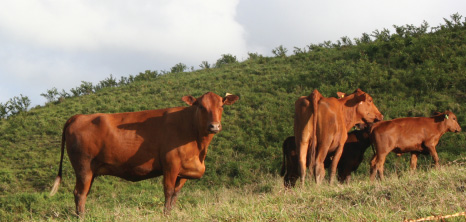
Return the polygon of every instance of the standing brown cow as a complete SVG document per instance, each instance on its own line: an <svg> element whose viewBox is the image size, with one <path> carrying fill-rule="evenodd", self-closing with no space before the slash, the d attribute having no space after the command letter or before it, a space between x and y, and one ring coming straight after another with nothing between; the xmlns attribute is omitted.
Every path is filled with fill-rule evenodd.
<svg viewBox="0 0 466 222"><path fill-rule="evenodd" d="M374 180L378 171L381 181L384 177L383 172L385 159L388 153L393 151L398 154L412 152L411 168L415 169L417 161L417 155L422 152L428 152L433 158L435 165L439 166L439 159L436 150L436 145L443 134L447 132L460 132L461 128L458 123L456 115L450 111L445 112L429 117L413 117L401 118L380 122L373 125L370 136L371 140L375 147L376 152L371 162L371 169L370 180Z"/></svg>
<svg viewBox="0 0 466 222"><path fill-rule="evenodd" d="M343 151L344 144L347 138L347 133L355 124L362 123L371 123L377 121L382 120L383 116L374 104L371 96L358 88L354 93L347 95L343 93L338 93L340 99L334 98L325 98L315 89L310 96L299 98L295 104L295 112L294 131L296 142L298 149L301 181L303 185L306 172L306 165L307 155L310 155L310 167L315 169L314 175L318 185L323 181L325 174L324 161L329 152L335 152L330 171L330 183L333 183L336 171L337 165Z"/></svg>
<svg viewBox="0 0 466 222"><path fill-rule="evenodd" d="M165 198L164 212L168 213L175 204L178 193L187 179L200 179L205 171L205 159L208 147L214 135L221 130L221 119L224 105L231 105L240 98L235 95L228 95L223 98L209 91L197 99L191 96L185 96L181 99L190 106L127 113L105 114L77 115L70 118L65 124L62 136L61 157L58 175L52 189L51 195L56 194L62 175L62 169L65 141L68 155L76 174L76 183L74 192L77 215L84 213L85 209L85 202L95 177L102 175L113 175L131 181L138 181L163 175L163 182Z"/></svg>

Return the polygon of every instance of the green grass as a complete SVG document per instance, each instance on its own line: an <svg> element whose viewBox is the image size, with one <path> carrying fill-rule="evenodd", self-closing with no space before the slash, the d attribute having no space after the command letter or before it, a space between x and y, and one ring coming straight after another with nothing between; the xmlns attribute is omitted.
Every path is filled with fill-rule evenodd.
<svg viewBox="0 0 466 222"><path fill-rule="evenodd" d="M398 158L389 154L385 169L389 180L372 184L368 182L368 161L373 151L367 151L365 161L354 175L354 182L348 185L324 186L317 188L313 184L285 192L278 174L282 160L281 145L284 139L293 134L294 101L300 96L308 94L316 88L326 97L335 96L337 91L350 93L358 87L371 94L377 106L386 119L410 116L428 116L434 111L452 110L458 116L460 125L466 130L466 71L466 27L462 25L441 28L433 33L392 34L387 38L379 36L373 41L353 45L333 46L312 46L312 50L286 57L252 57L245 61L215 68L186 73L172 73L118 87L106 88L86 96L67 98L63 101L50 103L5 119L0 119L0 220L15 221L48 220L74 220L74 203L72 192L74 185L74 173L68 158L64 158L63 179L59 193L52 197L47 196L58 170L62 128L67 119L76 114L128 112L185 105L181 97L187 95L199 96L210 90L222 96L227 92L240 96L240 100L233 105L225 108L222 120L223 131L214 137L207 154L205 175L200 180L188 181L182 191L179 203L169 218L162 217L163 197L160 178L133 183L112 177L97 178L87 203L88 218L95 221L162 220L212 221L277 220L391 221L437 214L448 214L464 210L466 146L466 133L446 133L437 145L442 170L431 170L432 160L429 156L420 156L418 173L412 176L408 172L409 154Z"/></svg>
<svg viewBox="0 0 466 222"><path fill-rule="evenodd" d="M446 215L464 211L466 207L466 169L464 164L448 164L439 169L420 170L413 174L406 172L390 173L385 181L372 183L365 178L356 178L351 183L316 187L315 183L308 183L303 187L297 187L286 191L282 185L282 179L274 175L257 175L260 182L233 188L223 186L205 187L198 187L190 180L182 191L177 204L170 216L163 216L163 195L160 178L137 183L132 183L109 177L98 178L87 202L87 212L85 219L91 221L158 221L162 220L179 221L343 221L399 221L424 217L432 215ZM48 192L26 193L2 196L0 214L2 220L13 221L17 220L52 221L75 221L72 187L66 185L73 181L64 181L65 184L54 197L49 197ZM464 221L464 217L450 219L447 221Z"/></svg>

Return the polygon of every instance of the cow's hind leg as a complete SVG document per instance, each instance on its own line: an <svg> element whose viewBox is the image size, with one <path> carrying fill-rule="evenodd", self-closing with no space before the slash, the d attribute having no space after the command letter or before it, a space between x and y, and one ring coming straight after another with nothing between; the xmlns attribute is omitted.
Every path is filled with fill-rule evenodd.
<svg viewBox="0 0 466 222"><path fill-rule="evenodd" d="M325 176L325 166L324 162L328 152L327 153L328 147L327 149L320 147L319 147L315 163L315 179L317 184L320 185L322 182Z"/></svg>
<svg viewBox="0 0 466 222"><path fill-rule="evenodd" d="M304 138L304 141L299 141L297 144L299 145L298 152L299 170L301 183L302 187L304 187L306 174L307 157L309 145L309 138Z"/></svg>
<svg viewBox="0 0 466 222"><path fill-rule="evenodd" d="M380 180L384 180L384 163L386 158L386 154L385 153L383 154L377 153L379 154L375 154L371 162L371 171L370 180L373 181L374 181L377 174L378 172Z"/></svg>
<svg viewBox="0 0 466 222"><path fill-rule="evenodd" d="M92 172L89 168L89 170L82 170L78 173L76 173L76 183L74 191L76 210L77 215L81 217L85 212L85 203L93 181L94 177Z"/></svg>
<svg viewBox="0 0 466 222"><path fill-rule="evenodd" d="M340 140L342 141L341 143L335 152L330 169L330 174L329 183L332 184L333 184L336 176L337 167L340 160L341 156L343 152L345 142L347 138L348 137L344 137Z"/></svg>

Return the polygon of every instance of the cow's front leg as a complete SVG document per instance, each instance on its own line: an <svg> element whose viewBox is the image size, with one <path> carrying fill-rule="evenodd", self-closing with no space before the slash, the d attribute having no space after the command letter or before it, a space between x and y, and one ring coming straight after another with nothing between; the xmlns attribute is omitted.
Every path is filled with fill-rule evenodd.
<svg viewBox="0 0 466 222"><path fill-rule="evenodd" d="M170 205L173 207L175 204L176 203L178 194L181 189L187 180L188 179L180 178L178 177L175 184L174 192L172 196Z"/></svg>
<svg viewBox="0 0 466 222"><path fill-rule="evenodd" d="M165 171L163 177L163 182L165 199L164 212L165 215L169 215L171 210L174 205L176 201L176 196L175 187L177 182L178 174L179 170L177 169L171 168L173 169L167 170ZM175 200L173 200L174 194L175 196Z"/></svg>
<svg viewBox="0 0 466 222"><path fill-rule="evenodd" d="M439 162L439 158L437 153L436 150L435 146L434 145L431 149L429 146L429 150L428 148L430 154L432 157L434 161L435 167L438 168L440 167Z"/></svg>

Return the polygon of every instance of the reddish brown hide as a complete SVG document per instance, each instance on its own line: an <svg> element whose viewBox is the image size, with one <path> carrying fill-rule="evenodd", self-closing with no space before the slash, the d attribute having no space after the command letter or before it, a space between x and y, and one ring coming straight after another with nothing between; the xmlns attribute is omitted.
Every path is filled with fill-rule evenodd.
<svg viewBox="0 0 466 222"><path fill-rule="evenodd" d="M76 115L70 118L65 124L62 137L61 154L59 172L52 189L51 196L57 191L62 175L62 166L65 142L68 155L76 174L76 183L74 192L77 215L84 213L86 199L95 177L102 175L112 175L132 181L138 181L163 175L163 181L165 200L164 212L168 213L175 204L178 193L187 179L196 179L201 178L205 170L205 159L208 147L214 135L221 130L221 119L224 105L231 105L240 97L233 95L229 95L223 98L209 91L197 99L191 96L185 96L181 99L190 106L127 113Z"/></svg>
<svg viewBox="0 0 466 222"><path fill-rule="evenodd" d="M356 130L348 133L348 138L344 145L344 149L337 167L338 171L338 178L340 182L349 182L352 172L356 171L363 159L365 152L370 145L369 132L369 127L364 130ZM282 148L283 150L283 159L281 171L281 174L284 178L284 186L287 188L295 186L295 184L300 175L299 166L298 155L295 142L295 137L287 137L283 144ZM329 168L331 164L333 155L328 155L325 161L325 168ZM309 159L306 164L307 168L309 165Z"/></svg>
<svg viewBox="0 0 466 222"><path fill-rule="evenodd" d="M344 144L347 138L347 133L355 124L376 122L383 119L383 116L374 104L371 96L358 88L354 93L347 95L343 93L338 93L340 99L334 98L325 98L315 89L310 96L299 98L295 104L295 110L294 133L298 150L301 182L303 185L306 172L306 161L309 154L311 173L313 168L315 179L318 185L323 181L325 174L324 162L328 153L335 152L330 169L330 183L333 183L336 172L337 166L343 151Z"/></svg>
<svg viewBox="0 0 466 222"><path fill-rule="evenodd" d="M413 117L401 118L375 123L372 128L370 138L375 147L376 152L371 161L370 179L373 181L378 173L381 180L384 178L383 169L386 156L390 152L394 152L398 154L408 152L412 152L411 168L415 170L417 162L417 154L424 152L428 152L432 157L436 166L439 166L439 159L436 150L436 145L443 134L447 132L460 132L461 128L458 123L456 115L451 110L429 117Z"/></svg>

